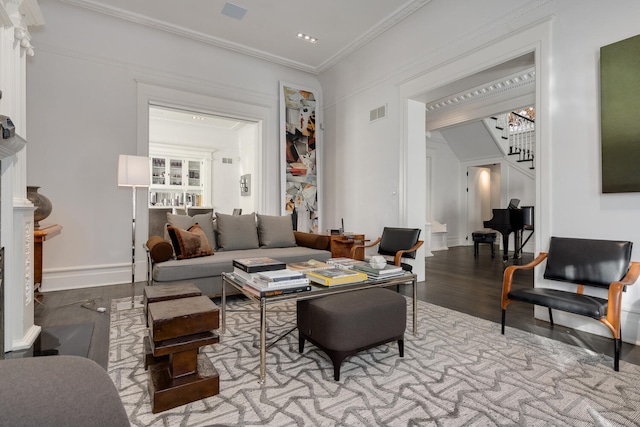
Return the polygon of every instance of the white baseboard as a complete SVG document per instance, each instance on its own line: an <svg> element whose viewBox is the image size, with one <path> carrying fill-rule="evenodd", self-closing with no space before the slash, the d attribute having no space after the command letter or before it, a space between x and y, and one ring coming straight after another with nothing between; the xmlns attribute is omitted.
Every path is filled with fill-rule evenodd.
<svg viewBox="0 0 640 427"><path fill-rule="evenodd" d="M131 283L131 264L115 264L111 265L91 266L74 267L44 270L40 291L44 293L54 291L76 289L119 284L127 283ZM146 272L146 262L138 262L136 265L136 282L141 281L146 281L147 277Z"/></svg>
<svg viewBox="0 0 640 427"><path fill-rule="evenodd" d="M5 351L14 351L28 349L33 345L35 341L38 337L41 331L41 326L35 325L31 325L31 326L26 333L21 339L15 340L12 343L12 349L5 349Z"/></svg>

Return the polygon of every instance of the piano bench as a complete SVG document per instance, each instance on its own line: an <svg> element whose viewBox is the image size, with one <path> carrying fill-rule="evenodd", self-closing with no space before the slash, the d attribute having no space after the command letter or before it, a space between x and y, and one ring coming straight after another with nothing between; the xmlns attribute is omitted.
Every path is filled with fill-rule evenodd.
<svg viewBox="0 0 640 427"><path fill-rule="evenodd" d="M472 233L472 237L474 244L474 257L478 256L479 243L486 243L491 245L491 253L492 259L495 255L494 245L496 238L496 232L491 232L477 231Z"/></svg>

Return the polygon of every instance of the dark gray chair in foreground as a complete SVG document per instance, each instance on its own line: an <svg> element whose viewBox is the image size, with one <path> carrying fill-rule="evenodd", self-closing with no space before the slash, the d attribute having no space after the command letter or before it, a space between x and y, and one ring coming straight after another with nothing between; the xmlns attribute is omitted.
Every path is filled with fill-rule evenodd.
<svg viewBox="0 0 640 427"><path fill-rule="evenodd" d="M384 227L381 237L366 245L355 245L352 247L350 257L356 259L357 252L378 245L378 254L394 257L393 261L389 260L386 262L391 265L402 266L405 271L412 271L412 266L402 262L402 258L416 258L416 250L422 246L423 242L419 238L421 230L416 228L408 228Z"/></svg>
<svg viewBox="0 0 640 427"><path fill-rule="evenodd" d="M305 340L309 341L326 353L333 363L335 380L339 381L341 364L346 358L366 349L394 341L398 341L399 356L404 357L404 332L406 328L406 299L401 295L386 288L371 288L336 294L314 299L297 301L297 324L299 336L299 352L303 353Z"/></svg>
<svg viewBox="0 0 640 427"><path fill-rule="evenodd" d="M8 426L108 426L119 427L131 425L115 385L105 370L91 359L75 356L61 356L53 356L0 360L0 424Z"/></svg>
<svg viewBox="0 0 640 427"><path fill-rule="evenodd" d="M618 372L621 343L621 310L622 294L627 286L634 284L640 275L640 262L630 262L632 247L632 243L628 241L616 241L552 237L548 253L542 253L530 263L522 266L513 265L506 268L504 272L502 295L502 335L505 331L506 309L511 302L518 301L548 307L550 322L553 326L552 310L559 310L596 319L605 325L612 333L614 340L614 370ZM543 262L546 259L545 279L574 284L574 291L540 288L512 289L513 276L516 271L524 269L532 269ZM607 298L599 298L584 292L591 288L607 289Z"/></svg>

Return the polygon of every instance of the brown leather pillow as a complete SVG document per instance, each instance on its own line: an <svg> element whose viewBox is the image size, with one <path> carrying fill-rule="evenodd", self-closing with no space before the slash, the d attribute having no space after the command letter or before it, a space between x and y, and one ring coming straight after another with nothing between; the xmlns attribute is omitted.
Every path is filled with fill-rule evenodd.
<svg viewBox="0 0 640 427"><path fill-rule="evenodd" d="M173 248L170 242L166 240L160 236L151 236L147 241L146 245L149 250L151 258L154 262L163 262L168 260L172 257L173 253Z"/></svg>
<svg viewBox="0 0 640 427"><path fill-rule="evenodd" d="M329 250L329 237L324 235L295 231L294 230L294 234L296 241L296 245L314 249Z"/></svg>
<svg viewBox="0 0 640 427"><path fill-rule="evenodd" d="M167 228L176 256L177 260L205 256L213 255L214 253L203 230L198 224L194 224L187 231L174 226L168 225Z"/></svg>

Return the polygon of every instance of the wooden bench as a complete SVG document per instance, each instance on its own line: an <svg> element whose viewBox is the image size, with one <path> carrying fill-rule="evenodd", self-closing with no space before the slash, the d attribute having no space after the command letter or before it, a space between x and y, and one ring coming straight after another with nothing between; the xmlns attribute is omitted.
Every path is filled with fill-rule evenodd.
<svg viewBox="0 0 640 427"><path fill-rule="evenodd" d="M474 243L474 257L477 257L479 252L479 244L484 243L490 244L491 248L491 257L494 258L495 254L494 246L496 238L496 233L494 232L476 231L472 233L472 239Z"/></svg>
<svg viewBox="0 0 640 427"><path fill-rule="evenodd" d="M602 322L611 332L614 339L614 370L618 372L621 341L621 308L622 294L628 285L633 285L640 275L640 262L630 262L632 247L632 243L628 241L616 241L551 237L548 254L543 252L530 263L520 266L515 265L507 267L504 272L502 295L502 335L505 331L506 309L511 302L516 301L547 307L549 312L549 321L553 325L552 309L558 310L592 318ZM532 269L541 263L546 259L545 279L558 281L575 285L573 290L560 290L540 287L512 290L513 275L517 270ZM607 289L607 299L598 297L596 288ZM586 289L591 289L589 293L585 293Z"/></svg>

